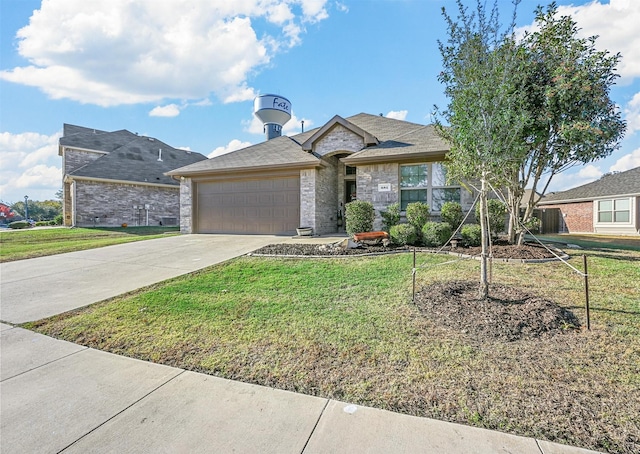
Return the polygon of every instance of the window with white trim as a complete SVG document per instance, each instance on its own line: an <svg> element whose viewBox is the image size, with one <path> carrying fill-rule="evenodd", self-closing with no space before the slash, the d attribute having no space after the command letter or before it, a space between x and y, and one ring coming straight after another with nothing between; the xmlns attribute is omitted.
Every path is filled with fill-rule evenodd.
<svg viewBox="0 0 640 454"><path fill-rule="evenodd" d="M446 169L441 163L426 163L422 164L400 165L400 196L401 210L405 211L407 204L415 202L423 202L429 204L432 211L439 211L445 202L450 201L461 203L461 190L460 186L456 185L447 184Z"/></svg>
<svg viewBox="0 0 640 454"><path fill-rule="evenodd" d="M630 207L631 209L630 198L621 199L599 200L597 203L597 215L598 223L630 223Z"/></svg>

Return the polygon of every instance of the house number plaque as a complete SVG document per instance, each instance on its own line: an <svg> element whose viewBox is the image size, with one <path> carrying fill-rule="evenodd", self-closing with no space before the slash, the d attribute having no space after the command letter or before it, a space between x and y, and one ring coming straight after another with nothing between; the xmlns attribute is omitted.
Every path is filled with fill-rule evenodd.
<svg viewBox="0 0 640 454"><path fill-rule="evenodd" d="M378 192L390 192L391 190L391 184L389 183L381 183L379 184L378 185Z"/></svg>

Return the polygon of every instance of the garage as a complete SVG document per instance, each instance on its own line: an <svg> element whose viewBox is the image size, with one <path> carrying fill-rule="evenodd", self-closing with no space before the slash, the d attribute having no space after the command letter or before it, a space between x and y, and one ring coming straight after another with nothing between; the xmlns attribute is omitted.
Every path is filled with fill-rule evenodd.
<svg viewBox="0 0 640 454"><path fill-rule="evenodd" d="M295 234L295 229L299 226L300 212L300 184L299 173L271 178L226 180L222 181L205 181L196 183L195 222L195 231L199 233L275 234Z"/></svg>

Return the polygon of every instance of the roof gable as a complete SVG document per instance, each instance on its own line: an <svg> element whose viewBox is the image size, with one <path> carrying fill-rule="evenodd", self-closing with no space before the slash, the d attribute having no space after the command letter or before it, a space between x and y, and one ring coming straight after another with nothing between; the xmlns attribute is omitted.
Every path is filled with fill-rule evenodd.
<svg viewBox="0 0 640 454"><path fill-rule="evenodd" d="M340 125L362 138L364 142L364 147L380 143L377 138L368 132L354 124L337 115L336 115L324 125L320 128L310 137L302 143L302 149L305 151L312 151L315 143L316 143L328 134L333 129L338 125Z"/></svg>

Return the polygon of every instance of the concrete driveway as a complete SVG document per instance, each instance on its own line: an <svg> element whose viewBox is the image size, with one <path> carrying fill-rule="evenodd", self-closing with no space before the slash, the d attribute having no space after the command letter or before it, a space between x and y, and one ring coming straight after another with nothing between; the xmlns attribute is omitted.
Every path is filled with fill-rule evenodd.
<svg viewBox="0 0 640 454"><path fill-rule="evenodd" d="M290 238L262 235L179 235L63 254L0 264L0 320L14 324L37 320L84 306L171 278L213 265L247 253L268 244L295 241Z"/></svg>

